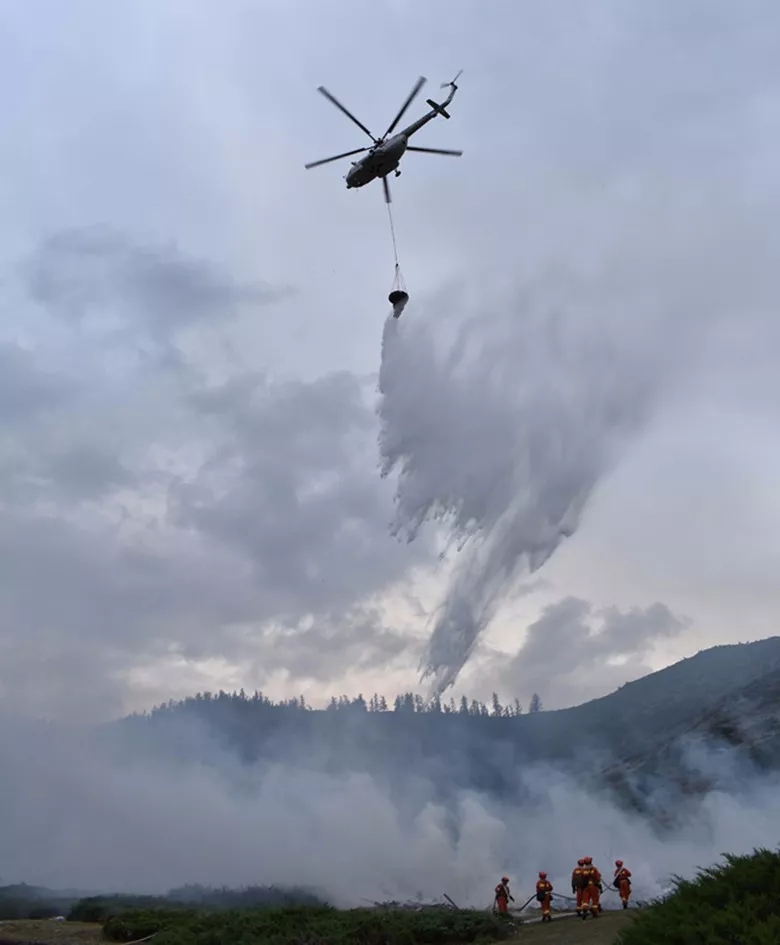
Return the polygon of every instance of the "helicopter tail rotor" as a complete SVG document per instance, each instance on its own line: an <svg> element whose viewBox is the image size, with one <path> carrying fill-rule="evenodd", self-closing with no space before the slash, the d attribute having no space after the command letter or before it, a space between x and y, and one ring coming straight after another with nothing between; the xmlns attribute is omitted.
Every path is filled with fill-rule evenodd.
<svg viewBox="0 0 780 945"><path fill-rule="evenodd" d="M437 114L447 119L451 117L446 110L446 106L451 102L458 87L455 83L464 70L460 70L453 80L450 82L441 83L441 89L448 88L451 90L446 100L443 104L439 104L432 99L427 99L427 103Z"/></svg>
<svg viewBox="0 0 780 945"><path fill-rule="evenodd" d="M461 74L462 74L463 70L461 69L451 81L442 83L440 87L443 88L451 87L455 90L457 87L456 83Z"/></svg>

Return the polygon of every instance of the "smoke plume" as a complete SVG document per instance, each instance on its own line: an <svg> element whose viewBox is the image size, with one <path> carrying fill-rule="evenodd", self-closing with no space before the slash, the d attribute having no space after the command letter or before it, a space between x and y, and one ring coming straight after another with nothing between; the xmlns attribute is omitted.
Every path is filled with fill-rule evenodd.
<svg viewBox="0 0 780 945"><path fill-rule="evenodd" d="M110 733L111 752L97 746L88 733L5 723L0 728L0 763L3 771L0 844L3 880L91 890L160 893L188 882L214 886L281 885L312 887L339 907L365 905L364 900L421 898L438 901L445 891L462 906L489 907L492 887L503 872L510 876L518 901L531 892L537 869L546 869L561 894L568 893L566 879L576 858L590 853L605 873L618 856L632 869L637 900L659 895L674 872L685 874L714 861L723 850L748 851L780 830L776 776L763 779L743 770L738 794L709 792L673 837L657 835L641 817L618 809L606 794L588 788L549 766L525 764L515 774L524 794L523 804L466 789L445 804L435 792L448 773L420 770L399 797L377 765L344 749L330 760L338 769L327 772L302 759L294 738L278 742L262 761L250 767L191 723L177 722L164 739L150 731L144 737L144 751L118 728ZM187 743L192 752L174 761L175 748ZM388 742L388 757L412 769L409 759L397 758ZM711 768L725 766L723 755L712 755Z"/></svg>

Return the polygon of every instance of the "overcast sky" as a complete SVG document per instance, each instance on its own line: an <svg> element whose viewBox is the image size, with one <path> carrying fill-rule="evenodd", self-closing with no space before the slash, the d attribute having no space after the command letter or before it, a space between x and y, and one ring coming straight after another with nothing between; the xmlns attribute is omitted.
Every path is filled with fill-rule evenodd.
<svg viewBox="0 0 780 945"><path fill-rule="evenodd" d="M582 701L710 645L771 636L780 610L780 389L779 350L780 7L770 0L658 2L330 2L28 0L0 13L0 648L0 702L36 716L101 719L207 688L261 688L275 698L302 693L315 705L334 693L421 691L419 665L454 667L455 695L541 697L549 708ZM399 324L385 327L394 259L380 185L346 191L347 162L304 171L304 163L365 144L362 133L315 91L323 83L379 136L421 73L430 80L408 118L462 67L450 122L436 118L415 141L424 146L464 149L462 159L408 153L392 186L401 265L412 299Z"/></svg>

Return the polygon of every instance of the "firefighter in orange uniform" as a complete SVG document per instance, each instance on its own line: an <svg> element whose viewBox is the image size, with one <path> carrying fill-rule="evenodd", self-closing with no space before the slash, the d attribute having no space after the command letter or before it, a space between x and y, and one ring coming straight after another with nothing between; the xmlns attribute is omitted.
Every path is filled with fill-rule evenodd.
<svg viewBox="0 0 780 945"><path fill-rule="evenodd" d="M589 864L590 857L583 857L582 878L581 877L582 888L581 917L583 920L587 918L590 908L591 885L590 880L592 868Z"/></svg>
<svg viewBox="0 0 780 945"><path fill-rule="evenodd" d="M553 887L547 878L547 873L541 870L538 874L539 878L536 884L536 899L540 902L542 911L542 921L551 921L551 913L550 909L552 897Z"/></svg>
<svg viewBox="0 0 780 945"><path fill-rule="evenodd" d="M596 919L601 911L600 900L600 894L603 890L602 879L600 872L593 864L592 857L585 857L584 874L587 879L587 885L584 891L581 916L584 920L589 913Z"/></svg>
<svg viewBox="0 0 780 945"><path fill-rule="evenodd" d="M495 888L495 907L499 914L508 914L508 901L514 902L514 898L509 889L509 878L504 876Z"/></svg>
<svg viewBox="0 0 780 945"><path fill-rule="evenodd" d="M579 917L582 912L582 907L584 891L587 884L584 873L584 869L585 861L583 857L577 860L577 865L572 872L571 882L572 892L576 897L576 912Z"/></svg>
<svg viewBox="0 0 780 945"><path fill-rule="evenodd" d="M613 885L618 890L621 900L623 909L627 909L631 891L631 873L623 864L623 860L615 860L615 867Z"/></svg>

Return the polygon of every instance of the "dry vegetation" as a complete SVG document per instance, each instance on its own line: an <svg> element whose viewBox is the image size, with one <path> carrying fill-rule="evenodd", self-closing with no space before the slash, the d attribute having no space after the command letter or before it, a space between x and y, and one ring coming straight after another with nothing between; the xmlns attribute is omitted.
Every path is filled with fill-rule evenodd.
<svg viewBox="0 0 780 945"><path fill-rule="evenodd" d="M99 942L104 943L101 923L89 923L43 920L25 920L0 921L0 945L7 943L36 943L36 945L94 945Z"/></svg>

